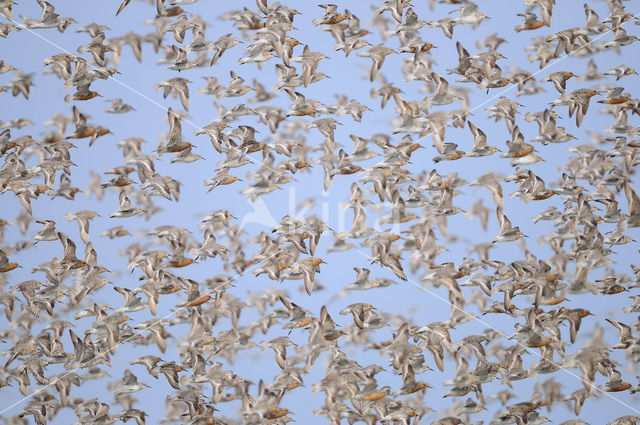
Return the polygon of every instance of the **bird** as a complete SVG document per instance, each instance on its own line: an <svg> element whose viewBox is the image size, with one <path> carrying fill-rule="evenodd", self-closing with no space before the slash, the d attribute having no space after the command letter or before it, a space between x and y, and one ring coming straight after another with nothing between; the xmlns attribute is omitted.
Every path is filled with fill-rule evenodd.
<svg viewBox="0 0 640 425"><path fill-rule="evenodd" d="M604 319L614 326L620 333L620 338L618 343L611 348L622 349L628 348L631 343L634 339L632 335L632 329L627 325L621 322L608 318Z"/></svg>
<svg viewBox="0 0 640 425"><path fill-rule="evenodd" d="M109 218L125 218L134 216L145 212L145 210L139 207L132 207L131 202L127 195L125 190L121 190L119 194L119 206L117 211L110 214Z"/></svg>
<svg viewBox="0 0 640 425"><path fill-rule="evenodd" d="M491 155L500 150L494 146L489 146L487 143L487 137L485 132L476 126L471 121L467 121L468 126L470 130L474 137L473 142L473 149L469 152L464 155L472 157L482 156L486 156Z"/></svg>
<svg viewBox="0 0 640 425"><path fill-rule="evenodd" d="M501 242L507 242L522 239L525 235L520 231L519 227L512 227L511 221L507 217L504 213L501 207L496 208L496 213L500 229L499 235L495 237L492 241L492 243Z"/></svg>
<svg viewBox="0 0 640 425"><path fill-rule="evenodd" d="M590 98L598 94L597 90L589 89L577 89L572 92L563 94L560 98L549 103L553 107L560 105L569 105L569 116L572 117L575 111L576 115L576 126L580 127L588 110Z"/></svg>
<svg viewBox="0 0 640 425"><path fill-rule="evenodd" d="M0 272L4 273L15 269L20 266L19 265L18 263L9 261L7 254L4 251L0 250Z"/></svg>
<svg viewBox="0 0 640 425"><path fill-rule="evenodd" d="M559 93L564 93L566 89L566 82L575 75L570 71L558 71L550 74L539 81L544 82L553 82L554 86Z"/></svg>
<svg viewBox="0 0 640 425"><path fill-rule="evenodd" d="M68 213L64 216L68 222L73 220L77 221L81 238L85 243L89 243L89 229L90 221L99 216L98 212L87 210L83 210L75 213Z"/></svg>
<svg viewBox="0 0 640 425"><path fill-rule="evenodd" d="M384 46L384 44L378 44L368 48L365 52L356 53L361 57L366 57L370 58L373 62L370 69L370 81L372 82L375 80L379 73L385 60L386 56L396 52L394 49Z"/></svg>
<svg viewBox="0 0 640 425"><path fill-rule="evenodd" d="M544 0L499 3L500 12L489 17L480 4L459 0L386 0L345 5L261 0L239 4L191 0L54 3L36 0L42 15L31 18L27 3L0 0L1 93L4 117L0 127L0 311L6 319L0 323L2 416L7 423L78 423L284 424L291 422L434 424L640 423L629 394L636 394L640 343L635 315L640 311L637 229L640 225L638 116L640 111L632 59L639 23L626 1L582 4ZM190 136L207 135L209 143L195 145Z"/></svg>
<svg viewBox="0 0 640 425"><path fill-rule="evenodd" d="M125 103L122 99L117 98L109 100L111 102L111 106L109 108L105 110L105 112L114 113L120 114L125 113L136 110L131 106Z"/></svg>

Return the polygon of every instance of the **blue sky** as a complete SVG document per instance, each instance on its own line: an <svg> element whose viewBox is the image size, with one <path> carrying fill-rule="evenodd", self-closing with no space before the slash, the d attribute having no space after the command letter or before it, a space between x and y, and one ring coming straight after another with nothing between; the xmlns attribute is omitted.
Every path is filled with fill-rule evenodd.
<svg viewBox="0 0 640 425"><path fill-rule="evenodd" d="M97 249L100 263L113 270L108 279L119 286L137 287L137 273L128 274L125 259L116 253L137 240L137 234L165 224L184 226L200 241L199 216L223 208L233 212L239 224L246 215L265 206L275 220L290 212L289 206L311 198L316 204L309 212L323 217L332 228L339 230L341 214L349 227L352 211L342 212L338 204L348 201L350 184L363 176L336 176L328 193L322 191L322 165L294 175L297 180L263 197L254 206L239 192L247 183L246 173L257 168L255 164L231 171L244 180L207 193L201 181L215 175L216 163L224 158L210 146L207 136L194 136L195 131L218 117L213 97L196 94L206 84L202 77L213 76L226 86L232 69L249 83L255 78L270 89L277 81L271 60L261 70L254 64L239 65L246 43L227 51L215 66L179 73L191 81L190 123L182 122L183 135L205 159L192 164L169 164L169 154L156 161L156 172L182 181L179 203L153 198L163 210L147 221L141 216L117 222L107 217L118 208L118 192L108 190L103 201L79 193L74 201L43 196L33 202L34 218L56 220L57 228L77 241L79 255L84 250L75 222L66 222L64 213L93 208L102 215L91 222L91 240ZM97 81L91 87L103 96L76 105L90 116L89 121L109 128L112 133L101 138L90 149L86 140L78 140L71 156L75 164L71 177L73 184L83 189L88 185L91 170L101 174L123 162L117 142L128 137L143 137L145 154L157 148L158 137L167 132L166 108L183 111L178 99L164 98L154 84L179 75L156 61L160 58L147 43L143 46L143 62L139 64L125 46L115 80ZM29 134L38 139L47 129L41 124L55 113L71 114L71 105L62 100L68 92L58 78L43 73L42 59L65 50L76 54L77 47L90 41L86 33L73 32L81 25L95 22L108 25L107 38L130 32L150 33L154 26L143 24L156 13L146 2L133 2L116 18L117 1L59 2L55 4L57 13L78 20L63 35L55 30L19 31L0 41L0 59L27 73L35 73L30 100L2 93L1 121L28 116L35 124L12 132L13 137ZM275 282L248 272L236 280L230 293L239 298L268 287L285 287L294 301L317 315L321 305L328 303L333 319L344 325L352 319L337 312L352 302L370 302L380 310L422 324L448 319L449 305L410 282L342 297L335 297L355 276L352 266L369 267L374 277L394 277L388 270L367 263L370 250L326 253L332 242L331 231L323 234L317 255L326 260L317 279L326 289L309 296L298 290L300 282ZM350 133L364 137L392 131L395 105L391 100L384 110L368 93L380 83L370 83L366 74L371 60L334 51L331 35L312 26L311 21L323 13L314 3L297 3L300 13L290 35L331 58L320 63L318 70L331 76L302 90L305 96L332 105L340 93L371 107L359 124L347 116L337 118L336 142L351 151ZM491 17L476 28L457 26L451 41L438 29L422 28L420 37L435 44L433 70L454 83L456 76L445 71L458 65L455 42L459 41L473 54L480 51L473 44L496 31L508 41L498 49L507 58L499 62L506 74L512 65L537 73L539 64L528 62L523 48L535 37L585 24L581 2L557 2L551 28L516 34L513 29L525 7L521 2L497 1L480 3L480 10ZM121 346L112 358L111 376L72 389L71 396L97 397L108 403L111 399L106 383L120 378L127 367L152 388L135 394L139 407L150 415L146 423L158 423L164 414L163 398L173 391L163 378L156 381L139 366L128 366L128 361L142 352L155 353L155 346ZM471 121L486 132L490 143L504 150L510 137L503 122L493 122L484 110L503 95L523 104L517 121L527 140L537 135L537 124L523 121L525 111L542 111L558 94L550 84L541 84L545 91L535 96L516 96L512 86L487 92L470 87ZM528 167L553 187L560 174L558 167L569 159L567 148L591 141L590 131L601 132L614 121L601 113L593 98L586 121L579 130L572 119L559 121L577 139L562 145L535 146L545 161ZM512 174L509 160L493 156L433 164L435 152L429 135L419 142L426 148L415 151L407 168L416 174L435 169L443 176L453 172L470 181L489 171ZM530 218L553 204L563 210L561 197L526 204L507 195L517 189L516 183L503 183L506 215L528 236L527 248L541 259L551 255L551 249L537 240L554 229L550 222L533 223ZM603 320L611 315L629 324L635 317L621 313L633 292L609 296L571 295L566 306L590 308L597 316L586 318L576 344L566 349L570 354L586 342L595 326L603 325L608 343L617 341L617 332ZM462 261L469 246L492 239L499 232L494 213L490 215L488 232L482 231L478 220L461 214L448 218L449 232L459 238L449 242L436 227L436 234L448 250L437 257L437 263ZM305 380L305 386L285 395L282 405L291 406L297 423L324 424L327 419L310 414L323 403L323 393L311 392L311 384L323 378L324 366L322 357ZM224 3L204 1L185 7L189 15L199 15L211 23L206 32L208 41L230 32L240 37L231 22L216 18L228 9L257 8L253 2ZM278 373L271 351L252 350L240 353L230 368L247 379L271 382ZM62 253L60 243L52 242L10 256L24 267L9 276L8 286L31 278L32 267ZM605 395L585 403L581 417L596 425L633 412ZM403 81L400 68L407 55L395 54L387 57L381 72L400 89L405 100L423 99L422 83ZM439 384L452 377L456 366L449 358L445 372L428 372L420 377L435 387L427 391L425 403L437 412L451 405L442 395L449 389ZM601 72L620 64L639 66L634 44L618 54L611 50L593 56ZM614 248L612 269L630 274L629 265L638 261L637 242ZM590 58L567 57L535 75L538 80L551 72L569 70L582 75ZM479 197L491 208L491 195L486 189L463 186L454 203L468 210ZM218 258L187 267L184 275L199 280L225 272ZM348 344L342 348L362 365L377 363L391 369L375 351ZM569 79L568 91L602 83L623 85L633 95L639 77L633 75L616 82L612 77L594 83ZM517 243L507 243L492 249L492 258L507 262L524 258ZM434 10L417 1L413 8L425 21L444 17L454 7L438 4ZM19 202L7 191L0 198L2 218L11 220L22 211ZM447 127L446 139L469 151L472 139L469 130ZM122 116L103 113L109 98L121 98L137 110ZM164 360L179 360L175 346L189 328L182 324L168 330L172 335ZM368 2L342 2L339 9L348 8L365 24L373 16ZM29 238L40 229L34 222L23 237L13 225L5 229L5 245ZM560 370L553 375L567 394L582 386L576 377ZM533 385L548 377L515 382L513 391L522 401L531 397ZM111 240L97 235L119 223L129 228L134 236ZM488 314L482 321L510 335L515 322ZM487 325L471 321L451 332L454 340L483 330ZM38 4L24 0L14 7L14 16L40 16ZM113 305L122 302L121 296L106 286L91 299ZM14 385L0 389L0 405L8 406L21 399ZM170 313L183 295L162 296L158 318ZM573 417L572 411L559 404L548 415L556 424ZM622 353L611 353L628 382L637 383ZM249 116L234 124L257 125L259 141L270 137L269 129ZM385 371L378 382L397 388L401 378ZM52 423L70 423L76 419L70 409L63 409ZM250 236L269 229L262 223L248 223L244 229ZM238 102L248 103L251 93L239 98L222 99L218 102L228 108ZM626 392L614 395L623 403L637 407L637 398ZM314 128L307 135L307 144L318 145L324 137ZM226 416L235 416L238 402L217 406ZM490 402L487 413L474 415L474 420L488 420L499 404ZM132 325L150 318L147 310L130 314ZM91 326L91 318L74 322L76 334ZM240 319L243 324L258 318L254 311L246 310ZM272 103L287 108L290 102L282 92ZM375 332L375 339L391 338L391 327ZM605 2L592 5L603 20L607 13ZM295 331L289 336L298 343L306 342L306 333ZM283 332L275 327L269 335L257 335L257 343ZM388 209L377 213L368 210L370 225ZM445 287L428 289L447 300ZM589 273L590 282L602 276L604 268ZM493 394L500 385L486 384L485 395ZM381 42L378 32L372 29L370 44ZM16 415L24 404L19 404L2 415ZM0 75L0 85L10 82L12 73ZM566 106L555 109L563 118L569 118ZM225 318L216 326L219 331L231 326ZM45 318L32 329L34 335L47 323ZM384 45L398 49L398 41L391 38ZM534 355L526 356L525 365L538 360ZM637 34L635 24L625 27L630 34ZM166 44L176 44L171 34L165 35ZM600 232L615 229L614 225L603 224ZM628 11L635 14L634 2L626 2ZM421 274L409 276L413 282L420 282ZM626 202L620 194L620 206L626 211ZM627 233L638 240L637 228ZM259 164L260 152L250 156ZM456 109L456 104L433 110ZM637 125L637 117L630 117L630 124ZM436 420L433 413L422 422ZM598 41L611 40L610 33ZM599 375L597 385L607 381ZM362 164L373 165L380 158Z"/></svg>

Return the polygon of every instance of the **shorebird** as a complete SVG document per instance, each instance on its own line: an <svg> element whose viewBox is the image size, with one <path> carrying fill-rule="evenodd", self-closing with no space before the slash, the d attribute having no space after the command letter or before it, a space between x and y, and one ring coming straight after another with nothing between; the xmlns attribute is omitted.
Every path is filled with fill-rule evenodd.
<svg viewBox="0 0 640 425"><path fill-rule="evenodd" d="M640 225L638 116L640 109L632 60L611 63L605 49L632 59L639 26L627 3L617 0L583 6L551 0L504 1L491 21L474 2L457 0L418 2L394 0L348 10L339 5L298 2L297 9L269 0L240 5L182 0L118 1L119 9L95 1L92 12L100 21L76 23L60 5L38 0L42 16L14 21L29 5L0 0L2 57L0 68L3 121L0 126L0 306L7 320L0 326L2 415L6 422L109 424L117 422L273 425L312 421L312 413L331 423L539 424L551 421L572 425L591 423L632 424L640 421L627 394L636 394L640 340L634 314L640 311L637 229ZM60 30L44 55L29 43L51 28ZM210 145L194 147L183 130L209 137ZM90 391L93 380L111 376L106 393ZM575 417L567 421L558 404L567 403ZM88 16L85 3L76 5L77 16ZM590 100L599 93L595 112L588 112ZM302 283L290 291L285 279ZM503 185L517 186L504 197ZM572 12L580 22L568 26Z"/></svg>
<svg viewBox="0 0 640 425"><path fill-rule="evenodd" d="M500 229L499 234L492 241L493 243L498 242L507 242L522 239L525 235L520 231L519 227L512 227L511 221L507 217L503 212L502 208L498 207L496 211L497 216Z"/></svg>

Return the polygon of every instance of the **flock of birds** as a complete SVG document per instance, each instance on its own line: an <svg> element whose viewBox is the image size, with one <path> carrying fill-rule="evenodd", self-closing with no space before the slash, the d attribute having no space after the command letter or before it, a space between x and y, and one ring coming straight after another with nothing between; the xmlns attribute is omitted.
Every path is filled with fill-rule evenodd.
<svg viewBox="0 0 640 425"><path fill-rule="evenodd" d="M383 0L374 5L366 24L344 6L323 3L311 17L281 3L257 0L254 6L221 14L218 19L234 22L235 32L209 39L216 26L188 10L197 0L156 0L148 9L155 31L111 36L109 26L61 16L51 2L37 0L43 16L16 18L24 1L0 0L0 39L6 53L15 30L46 38L46 30L86 32L87 44L46 57L41 70L64 86L68 107L43 124L51 129L43 135L29 134L29 117L0 123L0 232L18 231L25 237L0 244L0 300L6 319L0 328L0 347L6 360L0 368L0 399L18 391L24 397L14 404L0 403L0 422L48 424L62 411L73 411L79 424L149 423L137 400L165 380L172 390L161 397L165 424L284 424L309 411L332 424L481 424L543 424L566 403L576 415L562 425L587 424L590 418L580 416L583 404L607 401L606 421L612 425L640 423L640 410L619 400L619 394L640 392L633 375L640 361L640 295L640 265L625 271L615 261L620 252L637 251L640 203L633 176L639 163L638 127L628 122L640 113L640 101L627 91L638 74L625 64L600 72L596 58L606 50L631 58L639 40L631 31L640 21L620 0L596 4L604 18L584 3L585 25L550 32L555 0L524 0L522 22L475 42L475 53L454 34L458 27L488 25L478 5L466 0L431 0L430 7L458 7L441 19L423 20L408 0ZM270 192L295 184L305 172L317 177L304 190L312 194L350 183L350 198L341 206L353 212L352 227L341 230L316 215L282 217L271 229L250 234L238 224L233 206L216 197L219 207L193 223L163 224L139 234L130 224L136 215L151 220L163 209L177 213L192 199L181 199L181 181L155 171L159 166L215 169L215 174L204 181L197 193L239 189L248 200L269 202ZM141 63L146 46L175 77L156 83L156 89L180 103L166 109L168 128L155 149L146 149L141 136L118 139L83 110L85 104L101 102L94 83L116 84L126 49ZM314 85L330 77L321 71L334 55L369 60L366 77L374 102L339 95L333 105L304 96ZM418 323L406 312L386 312L367 302L341 303L345 295L373 291L384 297L415 284L450 306L450 316ZM182 127L189 119L191 73L195 69L210 70L197 95L215 97L219 116L189 138ZM114 193L120 201L104 214L65 203L66 221L77 221L78 233L62 232L40 198L111 200ZM462 231L476 237L497 221L499 234L467 247L467 257L441 262L450 245L461 239L446 224L458 214L476 219ZM79 152L88 152L108 143L122 151L120 165L70 179ZM28 99L40 77L0 60L0 72L15 75L0 88L4 115L15 96ZM241 350L273 351L278 374L249 380L234 359ZM512 32L531 34L531 44L523 47L532 70L505 67L509 60L498 50ZM317 274L338 264L351 252L362 254L352 276L323 287ZM566 144L566 156L554 158L562 178L548 183L532 169L555 144ZM118 242L127 268L102 263L94 241L103 238ZM456 43L458 62L445 71L432 40L439 32ZM484 111L508 141L502 145L477 125L483 112L469 102L477 95L492 102ZM446 171L469 167L489 156L494 170L469 181ZM387 116L392 128L386 133L367 134L366 118L376 108ZM110 375L112 357L128 347L137 347L122 377ZM260 77L249 83L240 76L248 69L274 69L278 79L272 88ZM230 57L229 51L243 51L227 85L216 69ZM290 392L323 393L322 406L290 403ZM532 216L537 228L547 222L554 227L549 234L525 235L519 226ZM562 71L565 56L590 57L586 70ZM106 114L136 114L129 100L112 99ZM546 109L525 111L516 99L545 97ZM323 289L338 294L318 309L304 308ZM471 196L474 187L492 200L487 206L479 196L466 212L457 201ZM487 325L484 314L496 315L513 329L510 335ZM365 350L378 352L382 361L365 365L354 359ZM98 399L92 391L106 379L113 399ZM335 39L332 53L315 50L319 37ZM496 252L506 244L520 259L504 262ZM15 260L24 250L38 265L28 270ZM337 127L349 120L352 143L336 135ZM307 44L293 37L299 27L316 32ZM586 142L570 134L587 125L594 139ZM286 281L299 282L310 297L292 294ZM545 245L552 254L546 259L534 255L534 242ZM509 211L508 198L515 198L529 218ZM112 11L121 18L134 8L125 0ZM401 55L399 75L385 59L391 55ZM189 271L204 263L209 275L198 279ZM531 395L512 390L519 381L528 382ZM596 296L595 315L580 301ZM9 204L22 210L15 219L5 216ZM526 123L537 123L538 134L525 136ZM456 144L444 133L464 128ZM598 111L612 125L597 129ZM211 142L211 147L194 147L192 137ZM618 331L618 343L608 344L604 335ZM101 235L91 229L99 222L110 224ZM614 310L619 321L602 314L603 305ZM115 291L120 303L100 302ZM400 82L413 85L413 93L399 88ZM51 259L43 255L49 248L58 251ZM443 388L444 399L431 395ZM319 380L309 378L325 368ZM428 384L441 375L442 384ZM505 198L502 190L517 189Z"/></svg>

